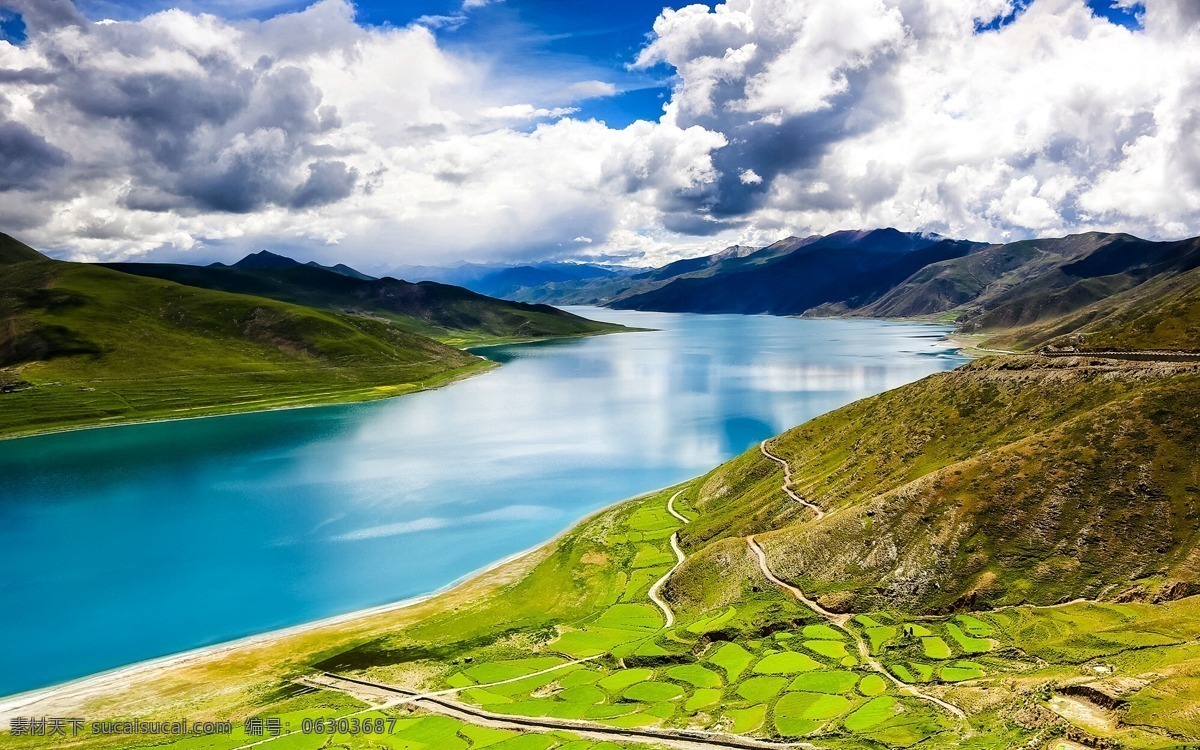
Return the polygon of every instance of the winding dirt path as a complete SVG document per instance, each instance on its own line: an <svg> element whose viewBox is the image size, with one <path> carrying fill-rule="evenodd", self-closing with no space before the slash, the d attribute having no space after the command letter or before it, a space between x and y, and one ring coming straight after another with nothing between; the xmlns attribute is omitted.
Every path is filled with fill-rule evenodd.
<svg viewBox="0 0 1200 750"><path fill-rule="evenodd" d="M958 707L934 696L929 695L898 679L870 654L869 646L849 625L852 615L831 613L806 596L802 590L778 578L770 568L764 551L752 534L746 538L749 547L757 558L761 572L770 582L787 592L807 607L849 635L855 643L860 656L860 660L893 684L903 693L934 704L951 713L961 719L965 719L965 713Z"/></svg>
<svg viewBox="0 0 1200 750"><path fill-rule="evenodd" d="M791 489L791 484L792 480L790 466L787 461L777 456L770 451L767 446L768 440L763 440L760 444L760 450L765 457L781 465L784 472L784 482L781 489L794 501L814 511L818 520L825 516L825 511L817 505L806 500L801 497Z"/></svg>
<svg viewBox="0 0 1200 750"><path fill-rule="evenodd" d="M674 509L674 501L686 490L680 490L670 497L667 504L667 509L669 513L684 523L687 524L692 521Z"/></svg>
<svg viewBox="0 0 1200 750"><path fill-rule="evenodd" d="M676 564L650 587L648 594L649 598L663 611L665 618L664 630L670 628L675 624L675 617L668 603L661 597L659 592L669 579L684 562L686 557L678 542L678 534L676 530L670 538L670 544L677 558ZM691 521L679 513L674 508L674 501L685 490L680 490L670 497L667 504L667 509L669 513L679 519L685 524Z"/></svg>

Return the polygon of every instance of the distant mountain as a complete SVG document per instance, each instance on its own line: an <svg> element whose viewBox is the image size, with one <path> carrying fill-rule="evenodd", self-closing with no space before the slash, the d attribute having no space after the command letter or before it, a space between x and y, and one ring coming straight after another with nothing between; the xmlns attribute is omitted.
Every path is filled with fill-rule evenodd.
<svg viewBox="0 0 1200 750"><path fill-rule="evenodd" d="M331 266L326 266L313 261L303 264L289 257L264 250L247 255L237 262L231 265L219 262L210 263L209 268L232 268L242 270L266 270L288 268L304 265L361 280L372 280L376 278L341 263Z"/></svg>
<svg viewBox="0 0 1200 750"><path fill-rule="evenodd" d="M839 304L854 306L874 300L927 264L964 255L977 246L972 243L955 242L929 235L899 232L893 228L864 232L840 232L814 239L789 238L782 246L771 246L759 252L715 262L704 271L676 276L663 285L644 291L632 290L610 303L614 308L671 311L742 313L802 314L820 305Z"/></svg>
<svg viewBox="0 0 1200 750"><path fill-rule="evenodd" d="M934 318L958 321L961 332L988 335L995 346L1025 349L1048 345L1151 347L1200 350L1200 238L1177 242L1151 242L1125 234L1092 233L991 245L888 229L838 232L827 236L790 237L761 249L737 246L709 256L678 261L657 269L611 278L556 282L520 289L514 298L558 304L598 304L616 308L684 312L723 312L887 318Z"/></svg>
<svg viewBox="0 0 1200 750"><path fill-rule="evenodd" d="M245 270L285 268L301 265L297 260L268 251L265 250L249 254L230 266L220 262L215 262L209 265L215 268L226 268L230 267Z"/></svg>
<svg viewBox="0 0 1200 750"><path fill-rule="evenodd" d="M314 261L310 261L305 265L324 270L329 271L360 280L375 280L376 278L341 263L336 264L333 266L326 266L319 264Z"/></svg>
<svg viewBox="0 0 1200 750"><path fill-rule="evenodd" d="M412 332L459 345L496 341L591 334L620 330L620 326L596 322L551 307L495 299L460 287L432 282L413 283L388 277L380 279L346 273L312 264L305 264L265 251L248 256L232 266L212 265L204 267L175 264L127 263L103 264L108 268L141 276L164 279L196 287L257 296L311 307L382 318Z"/></svg>
<svg viewBox="0 0 1200 750"><path fill-rule="evenodd" d="M552 264L528 265L498 270L465 285L469 288L480 293L508 299L519 293L522 289L550 283L586 279L606 279L618 276L614 271L594 266L579 264L556 263Z"/></svg>
<svg viewBox="0 0 1200 750"><path fill-rule="evenodd" d="M525 289L565 282L613 278L621 275L618 271L587 263L549 262L512 266L493 264L461 264L450 267L422 266L406 266L395 269L390 275L410 281L433 281L458 285L489 296L511 299L520 299Z"/></svg>

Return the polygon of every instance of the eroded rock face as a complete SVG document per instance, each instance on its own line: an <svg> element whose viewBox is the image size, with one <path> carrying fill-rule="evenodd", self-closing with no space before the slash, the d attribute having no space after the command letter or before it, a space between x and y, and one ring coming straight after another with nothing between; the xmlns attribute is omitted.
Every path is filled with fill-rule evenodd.
<svg viewBox="0 0 1200 750"><path fill-rule="evenodd" d="M1200 583L1192 581L1173 581L1162 586L1154 595L1152 601L1158 603L1173 601L1200 594Z"/></svg>

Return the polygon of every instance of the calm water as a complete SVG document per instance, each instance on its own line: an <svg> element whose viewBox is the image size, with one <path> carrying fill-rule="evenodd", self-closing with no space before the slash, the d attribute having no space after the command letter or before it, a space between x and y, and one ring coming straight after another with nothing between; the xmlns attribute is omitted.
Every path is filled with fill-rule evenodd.
<svg viewBox="0 0 1200 750"><path fill-rule="evenodd" d="M689 478L814 415L966 361L947 351L937 327L863 321L811 321L766 317L677 315L586 309L584 314L660 331L482 349L503 368L447 388L383 402L102 429L0 443L0 695L43 686L125 664L429 592L491 562L544 541L577 519L616 500Z"/></svg>

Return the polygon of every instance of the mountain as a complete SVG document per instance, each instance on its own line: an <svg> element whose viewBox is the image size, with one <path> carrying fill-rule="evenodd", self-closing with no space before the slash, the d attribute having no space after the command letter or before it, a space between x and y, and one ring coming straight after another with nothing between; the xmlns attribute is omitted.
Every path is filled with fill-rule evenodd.
<svg viewBox="0 0 1200 750"><path fill-rule="evenodd" d="M241 270L269 270L295 267L302 264L292 258L264 250L249 254L231 266L221 262L215 262L208 265L212 268L233 268ZM325 266L314 261L310 261L303 265L343 275L362 280L372 280L376 278L341 263L331 266Z"/></svg>
<svg viewBox="0 0 1200 750"><path fill-rule="evenodd" d="M195 287L256 296L323 309L382 318L409 331L459 345L545 337L582 335L615 331L621 327L593 321L547 306L497 300L459 287L432 282L413 283L388 277L382 279L364 278L313 265L307 265L263 251L249 256L233 266L194 266L175 264L111 263L104 266L125 273L168 280Z"/></svg>
<svg viewBox="0 0 1200 750"><path fill-rule="evenodd" d="M424 266L404 266L391 271L391 276L411 281L433 281L461 286L485 295L528 302L540 302L544 300L524 299L525 290L565 282L589 281L616 277L620 275L618 271L586 263L552 262L541 262L514 266L498 264L477 264L465 263L450 267Z"/></svg>
<svg viewBox="0 0 1200 750"><path fill-rule="evenodd" d="M793 242L785 252L771 246L758 253L714 264L708 271L677 276L661 286L645 291L632 290L611 302L611 306L622 309L699 312L801 314L819 306L837 303L853 307L873 301L909 276L930 263L964 255L976 247L973 243L955 242L932 236L883 229L866 232L839 232L820 238Z"/></svg>
<svg viewBox="0 0 1200 750"><path fill-rule="evenodd" d="M0 266L23 262L45 260L45 257L32 248L5 234L0 233Z"/></svg>
<svg viewBox="0 0 1200 750"><path fill-rule="evenodd" d="M305 265L320 269L333 272L361 280L374 280L377 278L361 272L342 263L339 263L332 266L326 266L319 264L314 261L310 261Z"/></svg>
<svg viewBox="0 0 1200 750"><path fill-rule="evenodd" d="M1200 523L1197 508L1200 466L1191 458L1200 442L1200 366L1036 358L989 358L856 403L817 418L772 440L771 451L789 463L794 491L827 512L820 520L781 492L779 467L755 449L705 477L695 504L702 517L680 534L690 560L666 591L678 601L707 609L740 592L710 582L716 559L743 544L743 535L758 534L777 572L837 611L982 609L1023 603L1048 604L1073 599L1149 599L1180 591L1200 593Z"/></svg>
<svg viewBox="0 0 1200 750"><path fill-rule="evenodd" d="M610 270L585 264L547 263L548 264L529 265L500 269L466 284L468 288L486 295L508 299L518 295L522 289L559 282L586 279L603 279L616 277L616 273Z"/></svg>
<svg viewBox="0 0 1200 750"><path fill-rule="evenodd" d="M601 304L616 308L686 312L728 312L885 318L931 318L958 323L959 333L977 335L991 346L1025 350L1048 346L1184 349L1200 351L1200 238L1174 242L1152 242L1125 234L1090 233L993 245L885 230L838 232L827 236L791 237L762 249L735 247L710 256L677 261L657 269L607 279L558 282L520 289L513 297L562 304Z"/></svg>
<svg viewBox="0 0 1200 750"><path fill-rule="evenodd" d="M839 313L845 306L866 304L889 290L891 286L930 262L966 254L977 247L976 243L953 242L935 235L899 232L893 228L868 231L843 231L824 236L790 237L763 248L733 246L713 255L676 261L660 268L607 279L586 279L526 288L514 293L516 299L564 304L601 304L616 308L666 311L798 314L833 304L824 314Z"/></svg>
<svg viewBox="0 0 1200 750"><path fill-rule="evenodd" d="M268 251L265 250L249 254L232 265L233 268L244 270L257 270L287 268L301 265L297 260ZM212 263L211 267L227 267L223 263Z"/></svg>
<svg viewBox="0 0 1200 750"><path fill-rule="evenodd" d="M222 413L284 406L380 398L442 383L487 368L479 358L377 319L301 306L259 297L210 290L120 272L96 265L53 261L0 234L0 435L9 436L66 427Z"/></svg>

